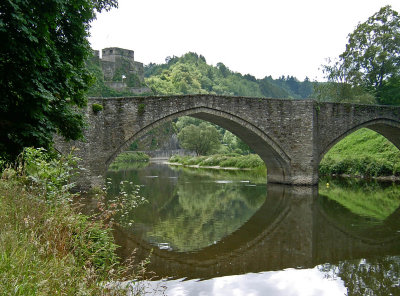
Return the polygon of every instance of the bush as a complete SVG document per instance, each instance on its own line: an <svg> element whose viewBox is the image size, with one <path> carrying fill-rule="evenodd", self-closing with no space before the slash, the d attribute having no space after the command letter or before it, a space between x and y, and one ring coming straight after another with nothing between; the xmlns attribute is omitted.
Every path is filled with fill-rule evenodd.
<svg viewBox="0 0 400 296"><path fill-rule="evenodd" d="M375 158L367 156L361 157L349 157L342 159L335 159L328 157L323 159L320 164L319 169L319 173L322 175L339 175L346 174L356 176L373 177L382 176L399 175L400 171L400 166L395 163L388 161L384 159Z"/></svg>
<svg viewBox="0 0 400 296"><path fill-rule="evenodd" d="M71 153L67 155L61 155L59 154L51 155L42 148L25 148L21 156L22 166L22 172L23 176L28 182L38 193L38 197L48 201L55 202L69 200L72 196L70 190L76 185L72 181L72 179L76 173L78 158Z"/></svg>
<svg viewBox="0 0 400 296"><path fill-rule="evenodd" d="M103 106L100 104L95 103L93 104L92 105L92 109L94 113L97 113L103 110Z"/></svg>

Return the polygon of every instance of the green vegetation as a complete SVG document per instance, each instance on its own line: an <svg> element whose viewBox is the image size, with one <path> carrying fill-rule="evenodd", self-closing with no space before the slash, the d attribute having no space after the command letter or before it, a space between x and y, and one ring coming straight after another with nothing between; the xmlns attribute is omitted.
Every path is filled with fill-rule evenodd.
<svg viewBox="0 0 400 296"><path fill-rule="evenodd" d="M368 177L400 175L400 151L394 145L381 135L371 130L363 128L355 132L338 142L325 156L321 162L319 171L321 175L335 175L347 174L355 176L363 176Z"/></svg>
<svg viewBox="0 0 400 296"><path fill-rule="evenodd" d="M253 76L248 74L244 75L232 71L223 64L219 63L215 66L208 65L205 58L201 55L189 52L181 57L168 57L165 64L156 65L158 64L151 63L145 67L145 75L147 84L155 94L165 95L170 94L211 94L262 97L285 98L306 98L310 96L312 92L312 84L308 78L302 83L292 76L282 77L276 80L269 76L262 79L257 79Z"/></svg>
<svg viewBox="0 0 400 296"><path fill-rule="evenodd" d="M319 186L319 194L337 202L354 214L371 219L378 221L383 221L391 215L400 205L400 197L399 186L388 184L382 184L375 182L366 182L362 180L352 179L343 180L329 179L324 179ZM327 210L332 206L326 206Z"/></svg>
<svg viewBox="0 0 400 296"><path fill-rule="evenodd" d="M94 113L97 113L103 110L103 105L94 103L93 105L92 103L92 109Z"/></svg>
<svg viewBox="0 0 400 296"><path fill-rule="evenodd" d="M323 99L339 101L375 103L393 105L398 105L400 101L400 57L398 53L400 52L400 15L389 6L385 6L363 23L360 23L352 33L348 37L348 42L346 46L346 50L340 55L338 60L322 67L329 82L317 90L317 96Z"/></svg>
<svg viewBox="0 0 400 296"><path fill-rule="evenodd" d="M254 169L259 168L265 168L265 165L263 161L258 155L254 154L245 155L233 154L215 154L217 155L195 157L189 156L180 156L174 155L168 160L172 163L177 163L185 165L213 166L227 167L244 168L250 168Z"/></svg>
<svg viewBox="0 0 400 296"><path fill-rule="evenodd" d="M0 181L0 295L126 295L127 290L117 285L108 288L103 283L123 280L128 267L121 266L115 252L116 248L110 228L103 222L116 214L113 208L104 209L98 216L106 220L94 220L74 210L70 201L75 196L68 191L74 186L70 179L74 170L75 158L70 155L56 158L50 156L42 149L27 148L15 169L9 167L3 171Z"/></svg>
<svg viewBox="0 0 400 296"><path fill-rule="evenodd" d="M54 134L58 132L68 139L77 139L82 137L83 117L79 109L86 105L85 93L92 79L84 63L91 53L87 37L89 33L90 23L95 17L97 12L110 9L117 6L117 0L50 0L36 1L30 0L18 1L6 0L0 2L0 40L2 40L0 50L0 73L3 73L0 80L1 101L0 106L0 154L11 162L20 154L24 147L30 146L47 148L51 146Z"/></svg>
<svg viewBox="0 0 400 296"><path fill-rule="evenodd" d="M133 163L135 168L139 166L142 167L146 166L150 159L150 156L142 152L124 152L120 154L116 157L116 158L111 164L109 168L111 170L118 170L132 167ZM140 164L144 164L145 165L140 165Z"/></svg>
<svg viewBox="0 0 400 296"><path fill-rule="evenodd" d="M168 243L168 246L177 251L194 251L211 245L238 229L257 211L264 202L266 197L265 176L254 178L261 183L254 183L253 178L249 179L249 175L239 171L197 170L177 167L172 170L168 167L156 168L150 166L140 170L132 170L125 172L109 172L107 177L111 178L114 195L121 190L120 186L121 180L131 180L137 184L144 184L140 188L141 195L145 196L149 203L126 214L134 219L135 223L128 229L143 236L150 242L156 245L160 243ZM226 180L233 183L216 182L216 180ZM128 189L124 189L127 193L132 192ZM179 176L178 180L170 182ZM148 176L159 176L152 178Z"/></svg>
<svg viewBox="0 0 400 296"><path fill-rule="evenodd" d="M188 150L194 151L198 155L205 155L210 153L214 150L220 146L220 135L217 129L213 126L209 124L203 122L198 126L191 124L185 127L178 133L178 137L181 147Z"/></svg>
<svg viewBox="0 0 400 296"><path fill-rule="evenodd" d="M334 175L346 175L366 177L393 176L400 176L400 151L389 141L381 135L371 130L363 128L355 132L343 139L330 149L323 159L320 164L319 171L321 176ZM173 163L178 163L184 165L215 166L224 167L247 168L254 168L265 169L265 165L261 158L255 154L242 155L235 153L224 153L206 156L172 156L169 161Z"/></svg>

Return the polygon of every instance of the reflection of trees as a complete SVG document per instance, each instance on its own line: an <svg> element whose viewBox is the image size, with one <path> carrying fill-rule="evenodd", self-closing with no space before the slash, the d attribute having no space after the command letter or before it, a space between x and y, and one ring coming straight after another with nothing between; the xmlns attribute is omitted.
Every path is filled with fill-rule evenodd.
<svg viewBox="0 0 400 296"><path fill-rule="evenodd" d="M185 175L189 175L200 176L206 177L207 176L211 178L222 179L227 179L235 181L248 180L256 184L265 184L267 180L266 175L266 170L240 170L242 169L235 170L213 169L194 168L177 166L170 166L170 169L177 172L185 172Z"/></svg>
<svg viewBox="0 0 400 296"><path fill-rule="evenodd" d="M319 266L320 270L326 272L328 277L340 277L343 281L348 290L348 295L380 295L384 296L391 295L398 295L400 287L400 256L387 256L383 258L371 259L364 259L356 261L343 261L336 265L332 264L326 264Z"/></svg>
<svg viewBox="0 0 400 296"><path fill-rule="evenodd" d="M384 184L372 181L368 182L355 180L329 180L330 187L322 185L319 190L319 194L326 196L330 199L339 203L353 213L362 216L371 218L379 221L383 221L393 213L400 205L400 186L392 184Z"/></svg>
<svg viewBox="0 0 400 296"><path fill-rule="evenodd" d="M160 242L167 242L175 249L182 251L189 251L205 247L217 241L236 230L247 221L262 204L264 202L266 195L265 187L248 187L238 184L218 184L213 182L208 178L199 178L199 176L187 175L181 175L177 185L177 197L170 206L162 210L159 223L155 224L153 229L149 234L152 240Z"/></svg>
<svg viewBox="0 0 400 296"><path fill-rule="evenodd" d="M250 184L239 181L252 179L243 172L221 172L179 169L173 171L166 166L150 166L143 169L117 172L109 172L109 176L112 180L110 194L116 194L119 190L120 182L124 180L133 181L142 185L140 195L148 199L149 203L142 206L131 213L128 213L129 217L135 221L135 232L144 235L151 243L167 243L176 250L185 251L199 249L210 245L236 230L250 218L264 202L266 197L266 189L265 185L257 186L245 186ZM234 182L227 184L219 184L214 180L229 180ZM156 178L149 178L149 176L159 176Z"/></svg>

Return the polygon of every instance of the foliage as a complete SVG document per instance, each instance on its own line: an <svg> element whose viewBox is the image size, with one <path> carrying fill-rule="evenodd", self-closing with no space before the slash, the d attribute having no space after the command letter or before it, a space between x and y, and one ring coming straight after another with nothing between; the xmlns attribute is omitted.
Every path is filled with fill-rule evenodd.
<svg viewBox="0 0 400 296"><path fill-rule="evenodd" d="M400 204L400 198L399 191L400 187L394 184L387 183L387 184L375 182L370 180L368 181L360 179L353 179L341 180L332 179L323 181L319 187L319 194L328 198L333 201L335 201L347 209L352 213L361 217L367 217L366 223L366 227L371 227L371 221L383 221L396 211ZM334 208L328 203L325 207L327 211ZM340 221L340 224L348 224L349 220ZM331 216L337 217L338 223L340 220L337 213ZM362 221L359 219L358 227L360 228ZM329 186L324 185L328 182ZM343 213L343 210L339 211Z"/></svg>
<svg viewBox="0 0 400 296"><path fill-rule="evenodd" d="M94 113L97 113L103 110L103 105L94 103L93 105L92 103L92 109Z"/></svg>
<svg viewBox="0 0 400 296"><path fill-rule="evenodd" d="M330 81L328 82L314 83L314 96L317 101L326 101L346 103L375 104L376 100L374 95L366 91L362 88L358 86L352 86L351 84L344 82L334 82Z"/></svg>
<svg viewBox="0 0 400 296"><path fill-rule="evenodd" d="M145 163L149 162L150 158L150 156L143 152L124 152L120 154L119 154L110 166L110 169L115 170L117 170L123 167L127 164L140 162L141 163Z"/></svg>
<svg viewBox="0 0 400 296"><path fill-rule="evenodd" d="M195 53L190 52L180 57L168 57L165 64L158 65L153 63L145 66L145 70L146 82L155 94L203 94L207 93L211 94L260 97L287 98L291 97L296 98L305 98L310 96L312 92L312 85L307 77L304 82L300 82L293 76L282 77L275 81L270 75L260 80L249 74L244 75L232 71L222 63L219 63L215 66L208 65L204 57Z"/></svg>
<svg viewBox="0 0 400 296"><path fill-rule="evenodd" d="M398 102L390 97L390 90L392 87L395 93L399 91L398 78L400 74L400 18L397 12L392 10L390 6L385 6L372 16L365 22L358 25L354 31L348 37L348 42L345 50L336 61L324 66L323 69L329 81L337 83L339 94L336 99L352 98L352 92L360 93L360 90L368 92L375 96L378 103L387 104L392 104Z"/></svg>
<svg viewBox="0 0 400 296"><path fill-rule="evenodd" d="M370 177L395 175L400 176L400 151L394 145L381 135L371 130L363 128L355 132L343 139L328 151L321 162L319 170L321 175L342 174Z"/></svg>
<svg viewBox="0 0 400 296"><path fill-rule="evenodd" d="M144 114L146 105L142 103L138 105L138 111L137 111L139 115L143 115Z"/></svg>
<svg viewBox="0 0 400 296"><path fill-rule="evenodd" d="M217 125L195 118L186 116L181 116L183 117L178 118L174 124L175 132L179 134L182 129L190 125L199 126L203 123L207 125L212 125L217 129L220 134L220 145L217 149L212 152L215 153L221 154L228 153L248 154L252 151L247 144L246 144L239 138L227 130Z"/></svg>
<svg viewBox="0 0 400 296"><path fill-rule="evenodd" d="M213 166L225 167L226 168L232 167L239 168L265 168L265 164L261 158L257 154L241 155L233 153L231 154L217 154L209 156L202 156L198 157L188 156L182 156L174 155L168 160L172 163L179 163L185 165Z"/></svg>
<svg viewBox="0 0 400 296"><path fill-rule="evenodd" d="M25 146L43 147L47 148L51 145L54 132L58 132L68 139L79 139L82 135L83 117L78 109L86 105L85 92L92 79L84 63L91 52L87 38L89 33L90 23L96 17L95 13L110 9L117 6L117 0L48 0L40 1L24 0L20 1L6 0L0 2L0 94L0 153L12 160L20 153Z"/></svg>
<svg viewBox="0 0 400 296"><path fill-rule="evenodd" d="M149 167L142 170L131 170L127 172L109 172L115 192L121 191L121 180L128 179L143 185L140 189L140 193L150 201L142 207L135 210L127 215L134 218L135 223L127 230L142 233L150 243L167 245L177 251L191 251L211 245L236 230L254 214L264 202L266 197L265 174L255 182L248 172L239 171L199 170L176 168L172 170L168 168L160 169ZM231 180L230 184L214 182L217 180ZM249 186L241 180L245 180L257 186ZM148 178L149 175L157 175L159 178Z"/></svg>
<svg viewBox="0 0 400 296"><path fill-rule="evenodd" d="M117 284L111 286L103 284L118 280L123 281L129 266L121 265L115 252L117 247L113 239L110 228L105 224L105 220L92 220L87 216L75 212L68 200L72 196L67 190L72 188L71 177L72 166L75 160L71 155L64 158L49 155L42 149L26 148L16 167L17 171L11 174L12 168L8 168L2 173L0 181L0 295L126 295L130 287L123 287ZM99 217L103 218L119 214L120 207L100 211Z"/></svg>
<svg viewBox="0 0 400 296"><path fill-rule="evenodd" d="M72 199L72 195L70 191L75 185L72 181L77 164L78 159L72 155L72 151L69 155L50 155L42 148L35 149L33 148L25 148L22 157L22 172L23 176L28 182L31 188L37 190L37 197L45 200L49 202L58 202Z"/></svg>
<svg viewBox="0 0 400 296"><path fill-rule="evenodd" d="M178 134L178 138L182 147L191 151L195 151L197 155L205 155L210 153L214 150L219 147L220 143L220 135L218 131L215 127L210 124L204 122L197 126L192 124L183 128Z"/></svg>
<svg viewBox="0 0 400 296"><path fill-rule="evenodd" d="M92 97L110 97L129 96L133 95L127 91L118 91L113 89L106 85L104 78L104 74L100 66L98 58L93 55L86 60L86 65L88 70L92 76L93 80L91 85L87 91L87 96Z"/></svg>

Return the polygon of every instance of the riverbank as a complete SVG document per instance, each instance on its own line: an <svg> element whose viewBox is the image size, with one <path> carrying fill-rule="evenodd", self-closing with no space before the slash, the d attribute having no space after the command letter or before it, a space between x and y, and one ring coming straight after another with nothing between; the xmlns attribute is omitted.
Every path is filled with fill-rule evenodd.
<svg viewBox="0 0 400 296"><path fill-rule="evenodd" d="M243 168L229 167L213 166L209 166L191 165L187 165L180 163L167 161L162 163L173 166L181 166L191 168L211 169L222 170L251 170L251 168Z"/></svg>
<svg viewBox="0 0 400 296"><path fill-rule="evenodd" d="M6 169L0 175L0 295L127 295L127 289L117 285L110 287L103 284L124 280L124 274L129 268L122 265L115 252L118 246L115 244L108 219L94 219L80 213L71 201L75 196L68 191L73 184L68 182L71 176L73 159L69 158L57 159L51 159L41 150L30 149L25 154L25 162L16 169ZM104 218L113 213L105 208L98 218Z"/></svg>
<svg viewBox="0 0 400 296"><path fill-rule="evenodd" d="M232 153L230 154L218 154L207 156L181 156L175 155L170 158L168 162L177 165L181 165L189 167L205 168L230 169L265 169L265 165L262 159L256 154L242 155Z"/></svg>
<svg viewBox="0 0 400 296"><path fill-rule="evenodd" d="M371 178L386 181L396 181L400 180L400 151L390 142L385 138L377 133L367 129L360 129L347 137L334 146L324 157L319 166L319 172L320 176L336 176L362 178ZM193 157L191 156L172 156L168 163L172 165L181 165L186 167L199 168L222 169L265 169L265 164L258 155L252 154L247 155L227 154L216 154L218 155L202 156Z"/></svg>

